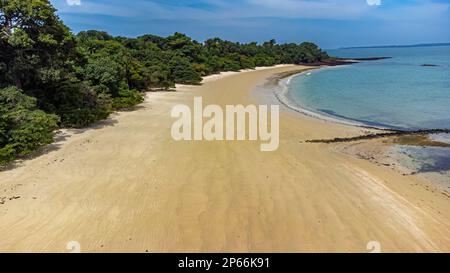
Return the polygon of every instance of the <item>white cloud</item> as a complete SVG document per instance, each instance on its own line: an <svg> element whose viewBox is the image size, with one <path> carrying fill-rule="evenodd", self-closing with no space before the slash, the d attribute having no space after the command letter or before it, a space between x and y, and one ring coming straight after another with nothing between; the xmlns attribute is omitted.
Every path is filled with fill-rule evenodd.
<svg viewBox="0 0 450 273"><path fill-rule="evenodd" d="M117 2L113 1L109 2L105 1L101 1L69 0L50 0L54 5L58 11L59 14L76 14L81 16L82 14L91 15L100 15L122 17L131 17L140 15L141 10L130 5L122 4L124 2Z"/></svg>
<svg viewBox="0 0 450 273"><path fill-rule="evenodd" d="M381 0L367 0L367 4L371 6L380 6L381 4Z"/></svg>
<svg viewBox="0 0 450 273"><path fill-rule="evenodd" d="M66 3L70 6L80 6L82 4L81 1L82 0L66 0Z"/></svg>
<svg viewBox="0 0 450 273"><path fill-rule="evenodd" d="M235 2L227 0L201 0L202 3L208 4L209 8L205 9L193 6L181 4L174 4L174 1L136 0L134 5L128 4L132 1L114 0L98 0L94 1L74 0L52 0L60 13L94 14L124 17L150 17L154 19L159 19L172 20L175 18L182 19L217 20L217 19L228 20L242 18L263 17L299 18L312 19L351 19L362 17L366 12L370 11L370 7L363 0L252 0L240 0ZM79 8L73 9L74 5ZM180 1L182 4L186 1Z"/></svg>
<svg viewBox="0 0 450 273"><path fill-rule="evenodd" d="M289 18L321 19L349 19L361 17L370 9L365 3L360 0L342 0L338 1L334 0L318 0L314 1L304 0L246 0L248 7L245 12L255 13L253 16L271 16Z"/></svg>
<svg viewBox="0 0 450 273"><path fill-rule="evenodd" d="M417 0L400 5L374 11L373 7L377 7L384 4L383 0L250 0L199 0L202 4L207 4L208 8L188 5L189 0L178 0L177 5L174 1L136 0L132 1L114 0L52 0L61 14L78 14L101 15L142 19L150 18L157 20L192 20L205 21L211 24L218 21L223 22L228 21L230 25L240 19L260 18L313 19L338 20L356 20L367 18L396 21L404 19L411 20L418 20L424 18L442 17L444 13L448 12L449 3L437 3L430 0ZM136 3L130 6L130 2ZM76 10L72 6L77 6Z"/></svg>
<svg viewBox="0 0 450 273"><path fill-rule="evenodd" d="M362 17L372 9L364 1L358 0L261 0L240 0L238 3L230 1L218 0L202 0L203 3L209 4L211 8L205 9L181 5L173 5L170 1L163 3L151 1L140 2L140 11L147 14L151 13L151 17L157 19L165 19L170 20L174 18L191 19L200 19L207 20L248 18L263 17L298 18L309 19L353 19Z"/></svg>

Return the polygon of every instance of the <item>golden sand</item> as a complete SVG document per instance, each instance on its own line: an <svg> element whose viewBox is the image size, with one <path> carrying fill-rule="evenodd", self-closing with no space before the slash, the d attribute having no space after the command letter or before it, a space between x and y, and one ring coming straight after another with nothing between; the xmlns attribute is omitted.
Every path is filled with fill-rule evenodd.
<svg viewBox="0 0 450 273"><path fill-rule="evenodd" d="M146 100L137 110L115 114L111 119L86 130L66 130L62 134L65 138L48 147L47 153L21 163L16 167L0 173L0 198L4 197L4 204L0 205L0 252L67 252L66 246L69 241L79 241L82 252L335 252L368 252L367 245L370 241L378 241L385 252L399 252L450 251L450 197L419 186L425 182L416 177L404 176L387 168L340 153L332 145L301 143L307 139L360 135L364 129L317 120L287 111L280 113L280 147L276 152L264 153L259 150L259 142L242 141L226 142L187 141L175 142L169 133L174 119L170 117L171 107L178 103L192 104L194 96L202 96L205 104L241 104L256 103L250 91L272 74L298 69L298 66L280 66L274 68L238 73L225 73L207 78L202 86L180 86L177 92L148 93Z"/></svg>

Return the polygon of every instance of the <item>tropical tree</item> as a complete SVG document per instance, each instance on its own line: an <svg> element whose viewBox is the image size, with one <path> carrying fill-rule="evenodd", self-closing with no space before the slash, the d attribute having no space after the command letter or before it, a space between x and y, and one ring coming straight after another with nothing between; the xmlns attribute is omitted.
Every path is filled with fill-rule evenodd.
<svg viewBox="0 0 450 273"><path fill-rule="evenodd" d="M19 89L15 87L0 89L0 164L3 164L13 159L17 156L21 156L29 154L35 149L45 144L51 143L53 139L53 130L57 128L57 124L60 119L55 115L47 114L43 111L36 108L36 99L26 95Z"/></svg>

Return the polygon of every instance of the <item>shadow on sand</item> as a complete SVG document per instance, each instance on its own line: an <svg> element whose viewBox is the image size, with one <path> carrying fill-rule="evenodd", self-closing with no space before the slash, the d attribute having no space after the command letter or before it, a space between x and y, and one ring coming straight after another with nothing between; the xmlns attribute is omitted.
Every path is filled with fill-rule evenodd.
<svg viewBox="0 0 450 273"><path fill-rule="evenodd" d="M176 88L171 88L167 89L163 88L154 88L156 89L151 89L148 91L146 92L151 93L160 93L173 92L177 92Z"/></svg>
<svg viewBox="0 0 450 273"><path fill-rule="evenodd" d="M25 156L20 156L15 160L9 163L4 166L0 167L0 172L7 171L23 166L25 161L32 160L55 151L59 150L62 146L68 139L74 135L81 134L87 131L92 130L98 130L110 126L114 126L119 122L112 116L105 120L99 121L88 127L84 128L72 128L61 130L55 132L54 142L50 144L42 146L30 154Z"/></svg>

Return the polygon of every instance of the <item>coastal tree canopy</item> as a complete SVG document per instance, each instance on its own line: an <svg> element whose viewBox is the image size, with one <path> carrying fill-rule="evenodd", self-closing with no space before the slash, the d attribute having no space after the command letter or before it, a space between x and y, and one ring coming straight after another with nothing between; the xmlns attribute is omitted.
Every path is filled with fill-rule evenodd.
<svg viewBox="0 0 450 273"><path fill-rule="evenodd" d="M169 89L177 83L186 84L200 84L202 76L225 71L235 71L279 64L295 64L321 62L329 57L313 43L292 44L278 44L274 39L260 44L255 42L241 43L214 38L199 42L184 34L178 32L165 38L149 34L135 38L115 37L103 31L87 30L74 35L56 14L56 10L48 0L0 0L0 161L5 162L19 155L26 154L38 146L51 141L52 132L57 126L82 127L107 117L115 109L128 108L143 101L142 92L153 89Z"/></svg>

